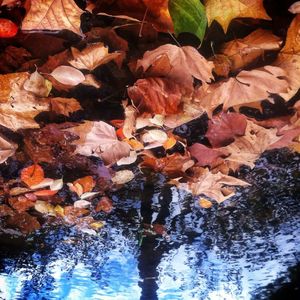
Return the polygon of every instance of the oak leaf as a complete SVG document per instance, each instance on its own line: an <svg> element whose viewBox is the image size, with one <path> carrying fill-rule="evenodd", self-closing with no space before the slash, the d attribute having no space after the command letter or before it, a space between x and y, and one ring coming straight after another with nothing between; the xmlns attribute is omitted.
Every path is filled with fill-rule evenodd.
<svg viewBox="0 0 300 300"><path fill-rule="evenodd" d="M271 93L275 94L285 92L288 87L288 83L286 79L286 72L281 68L273 66L265 66L265 67L248 71L242 71L236 76L224 81L209 85L203 85L195 92L195 101L210 115L215 108L222 104L223 104L223 110L227 110L230 107L246 106L263 100L269 98Z"/></svg>
<svg viewBox="0 0 300 300"><path fill-rule="evenodd" d="M66 29L70 30L80 35L82 35L80 28L80 17L83 12L76 4L74 0L36 0L31 2L30 9L27 14L22 23L22 30L47 30L56 31Z"/></svg>
<svg viewBox="0 0 300 300"><path fill-rule="evenodd" d="M207 137L210 143L214 147L221 147L232 142L236 136L244 136L247 125L247 120L245 116L241 114L237 113L223 113L212 117L212 119L208 121L208 129L205 136Z"/></svg>
<svg viewBox="0 0 300 300"><path fill-rule="evenodd" d="M1 164L7 160L10 156L14 155L15 152L18 146L14 143L4 138L0 135L0 164Z"/></svg>
<svg viewBox="0 0 300 300"><path fill-rule="evenodd" d="M82 108L79 102L74 98L66 98L56 97L50 99L51 111L54 111L55 113L64 115L69 117L71 113L82 109Z"/></svg>
<svg viewBox="0 0 300 300"><path fill-rule="evenodd" d="M203 82L210 82L213 78L212 71L213 67L213 63L206 60L194 47L188 46L179 47L175 45L169 44L165 44L151 51L146 51L142 59L138 60L137 64L137 68L142 67L145 72L152 64L153 64L163 56L168 59L171 70L168 66L164 75L170 79L190 89L194 88L193 87L193 77ZM162 69L160 74L156 75L152 73L152 76L162 76Z"/></svg>
<svg viewBox="0 0 300 300"><path fill-rule="evenodd" d="M229 194L222 189L227 185L234 186L248 186L249 184L244 181L231 176L225 175L219 172L216 174L211 173L208 169L202 169L200 173L192 182L186 183L179 183L179 187L186 189L190 191L195 195L200 195L202 194L210 198L215 200L220 203L234 195L233 191Z"/></svg>
<svg viewBox="0 0 300 300"><path fill-rule="evenodd" d="M50 106L48 99L37 99L32 93L25 90L23 86L25 82L29 77L29 73L23 72L21 73L15 73L3 75L0 75L0 124L14 131L15 131L21 128L23 129L28 128L38 128L39 126L34 119L39 113L45 111L49 111Z"/></svg>
<svg viewBox="0 0 300 300"><path fill-rule="evenodd" d="M263 0L206 0L205 3L207 17L209 27L214 19L221 25L225 33L226 33L229 25L232 20L236 18L250 18L270 20L271 19L267 14L264 8L263 4Z"/></svg>
<svg viewBox="0 0 300 300"><path fill-rule="evenodd" d="M113 127L106 123L101 121L97 122L86 121L78 126L71 128L65 130L79 136L79 140L72 143L76 146L76 153L86 156L97 156L101 158L106 164L111 164L116 162L123 157L129 156L130 152L130 147L127 143L119 141L116 135L114 127Z"/></svg>
<svg viewBox="0 0 300 300"><path fill-rule="evenodd" d="M90 71L94 70L96 68L101 65L113 60L118 61L122 55L122 53L120 52L116 52L110 53L109 54L107 46L106 48L103 43L95 43L88 46L83 50L81 52L77 49L72 47L71 49L74 59L69 61L69 63L73 66L78 69L87 69Z"/></svg>

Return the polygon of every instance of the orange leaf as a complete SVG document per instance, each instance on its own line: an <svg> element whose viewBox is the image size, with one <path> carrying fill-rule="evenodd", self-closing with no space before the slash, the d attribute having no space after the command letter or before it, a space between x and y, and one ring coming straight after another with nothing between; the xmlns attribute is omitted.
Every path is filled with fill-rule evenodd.
<svg viewBox="0 0 300 300"><path fill-rule="evenodd" d="M107 197L102 197L98 203L95 209L96 212L104 211L106 213L110 213L112 211L113 207L112 201Z"/></svg>
<svg viewBox="0 0 300 300"><path fill-rule="evenodd" d="M170 149L174 147L177 141L173 136L169 138L168 139L168 140L163 143L163 146L165 150L166 150Z"/></svg>
<svg viewBox="0 0 300 300"><path fill-rule="evenodd" d="M124 140L126 138L123 132L123 128L122 127L118 129L117 128L116 133L117 137L121 140Z"/></svg>
<svg viewBox="0 0 300 300"><path fill-rule="evenodd" d="M83 193L90 192L92 191L95 186L95 182L92 176L87 176L80 178L73 182L74 187L77 184L81 185L83 189Z"/></svg>
<svg viewBox="0 0 300 300"><path fill-rule="evenodd" d="M21 180L30 187L30 186L38 184L42 181L44 180L44 172L42 168L37 164L35 164L21 170Z"/></svg>
<svg viewBox="0 0 300 300"><path fill-rule="evenodd" d="M213 203L212 205L212 202L204 198L200 198L198 202L199 204L202 208L207 208L205 209L212 207Z"/></svg>
<svg viewBox="0 0 300 300"><path fill-rule="evenodd" d="M55 195L58 191L56 190L52 191L54 190L42 190L34 192L35 195L41 197L46 197Z"/></svg>

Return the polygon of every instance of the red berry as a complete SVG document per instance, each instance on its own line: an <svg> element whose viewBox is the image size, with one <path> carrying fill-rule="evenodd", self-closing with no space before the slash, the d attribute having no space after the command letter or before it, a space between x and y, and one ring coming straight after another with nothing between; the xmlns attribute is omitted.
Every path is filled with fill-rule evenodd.
<svg viewBox="0 0 300 300"><path fill-rule="evenodd" d="M18 30L18 26L10 20L2 18L0 18L0 38L8 38L13 37L17 34Z"/></svg>

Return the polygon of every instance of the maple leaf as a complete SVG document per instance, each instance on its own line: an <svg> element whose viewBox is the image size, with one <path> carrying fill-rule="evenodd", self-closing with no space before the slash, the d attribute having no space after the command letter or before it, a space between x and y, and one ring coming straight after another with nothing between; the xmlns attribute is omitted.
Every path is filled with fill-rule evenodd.
<svg viewBox="0 0 300 300"><path fill-rule="evenodd" d="M213 116L211 120L208 121L208 129L205 136L207 137L210 143L214 147L220 147L232 142L236 136L243 136L245 132L247 125L247 120L245 116L241 114L237 113L223 113L217 116Z"/></svg>
<svg viewBox="0 0 300 300"><path fill-rule="evenodd" d="M127 143L119 141L116 135L114 127L113 127L106 123L101 121L97 122L85 121L84 123L72 128L66 129L67 131L79 136L79 140L72 143L76 146L76 153L86 156L97 156L101 158L106 164L111 164L116 162L120 159L124 157L129 156L130 152L130 147Z"/></svg>
<svg viewBox="0 0 300 300"><path fill-rule="evenodd" d="M82 51L81 52L77 49L75 48L71 48L74 59L75 60L70 60L69 63L76 68L81 69L87 69L90 71L94 70L95 68L112 60L113 60L117 61L123 54L120 52L108 53L108 48L103 45L105 44L101 43L95 43L88 46Z"/></svg>
<svg viewBox="0 0 300 300"><path fill-rule="evenodd" d="M183 91L179 84L177 84L172 81L168 79L162 78L148 78L144 79L139 79L135 84L127 89L129 96L133 102L139 113L147 112L159 114L173 114L179 112L180 108Z"/></svg>
<svg viewBox="0 0 300 300"><path fill-rule="evenodd" d="M15 131L21 128L23 129L28 128L38 128L39 126L34 120L35 116L44 111L49 111L50 106L48 100L44 99L38 99L31 93L27 91L23 88L25 82L29 77L29 73L24 72L22 73L15 73L3 75L0 75L0 124L14 131Z"/></svg>
<svg viewBox="0 0 300 300"><path fill-rule="evenodd" d="M286 91L288 87L288 84L286 78L286 72L281 68L273 66L265 66L265 67L248 71L242 71L236 76L224 81L209 85L203 85L195 92L195 101L210 115L215 108L222 104L223 104L223 110L227 110L230 107L248 105L268 98L272 92L275 94Z"/></svg>
<svg viewBox="0 0 300 300"><path fill-rule="evenodd" d="M254 163L264 151L268 149L270 145L271 145L281 139L277 134L277 129L267 129L258 125L253 122L248 120L245 135L240 137L237 137L234 142L227 146L219 149L227 151L230 155L224 159L227 166L234 171L242 165L247 165L252 168L255 166Z"/></svg>
<svg viewBox="0 0 300 300"><path fill-rule="evenodd" d="M282 43L281 39L277 36L273 35L271 31L260 29L253 32L242 39L236 39L232 41L225 43L221 48L219 52L221 55L225 55L230 61L230 67L231 71L235 71L248 65L253 62L257 58L264 55L266 51L274 50L278 50ZM212 61L216 64L214 60Z"/></svg>
<svg viewBox="0 0 300 300"><path fill-rule="evenodd" d="M0 135L0 164L1 164L7 160L10 156L14 155L15 152L18 146L14 143L4 138Z"/></svg>
<svg viewBox="0 0 300 300"><path fill-rule="evenodd" d="M201 169L200 173L192 182L188 183L180 183L178 186L192 192L192 194L197 195L202 194L210 198L215 200L220 203L234 195L233 190L229 195L224 191L223 187L227 185L234 186L249 186L249 184L244 181L231 176L225 175L219 172L215 174L211 173L208 169Z"/></svg>
<svg viewBox="0 0 300 300"><path fill-rule="evenodd" d="M66 98L56 97L50 99L51 111L53 111L58 114L61 114L69 117L71 113L82 109L82 108L78 101L74 98Z"/></svg>
<svg viewBox="0 0 300 300"><path fill-rule="evenodd" d="M138 60L137 65L137 70L140 66L145 71L152 65L161 59L162 55L168 62L168 66L165 70L165 74L163 74L163 69L161 69L159 74L152 74L152 76L162 76L162 74L172 80L185 86L190 89L194 88L193 87L193 77L203 82L210 82L213 78L212 71L213 67L213 63L208 61L193 47L189 46L179 47L175 45L169 44L165 44L151 51L146 51L142 59Z"/></svg>
<svg viewBox="0 0 300 300"><path fill-rule="evenodd" d="M270 20L270 18L265 11L263 4L263 0L206 0L205 3L207 17L208 21L208 25L210 26L213 20L216 20L222 27L225 33L226 33L229 25L232 20L236 18L250 18Z"/></svg>
<svg viewBox="0 0 300 300"><path fill-rule="evenodd" d="M80 17L83 12L76 4L73 0L36 0L31 2L30 10L29 10L22 23L22 30L50 30L54 31L67 29L72 31L80 35L82 35L80 28Z"/></svg>

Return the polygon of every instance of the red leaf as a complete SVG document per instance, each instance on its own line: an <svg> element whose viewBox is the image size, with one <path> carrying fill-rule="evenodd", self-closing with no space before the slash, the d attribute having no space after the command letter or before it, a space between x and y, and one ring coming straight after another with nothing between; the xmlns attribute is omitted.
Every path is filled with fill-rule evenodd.
<svg viewBox="0 0 300 300"><path fill-rule="evenodd" d="M17 34L18 30L18 28L16 24L15 24L11 21L7 19L1 18L0 19L0 38L9 38L13 37Z"/></svg>
<svg viewBox="0 0 300 300"><path fill-rule="evenodd" d="M206 136L209 140L210 144L214 147L220 147L225 146L232 142L236 136L241 136L245 134L246 127L247 125L246 118L244 115L237 113L225 113L214 117L209 121L208 126L208 130Z"/></svg>
<svg viewBox="0 0 300 300"><path fill-rule="evenodd" d="M39 197L47 197L55 195L58 191L56 190L40 190L35 192L34 191L34 195L35 195Z"/></svg>

